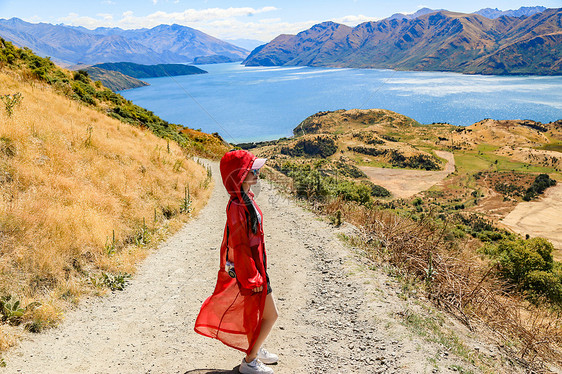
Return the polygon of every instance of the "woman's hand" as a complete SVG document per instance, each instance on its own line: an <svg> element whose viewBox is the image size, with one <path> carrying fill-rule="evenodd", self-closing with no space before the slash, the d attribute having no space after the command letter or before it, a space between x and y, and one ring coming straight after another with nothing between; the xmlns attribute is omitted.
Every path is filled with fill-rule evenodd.
<svg viewBox="0 0 562 374"><path fill-rule="evenodd" d="M251 290L255 293L261 292L263 290L263 286L261 286L259 287L254 288Z"/></svg>

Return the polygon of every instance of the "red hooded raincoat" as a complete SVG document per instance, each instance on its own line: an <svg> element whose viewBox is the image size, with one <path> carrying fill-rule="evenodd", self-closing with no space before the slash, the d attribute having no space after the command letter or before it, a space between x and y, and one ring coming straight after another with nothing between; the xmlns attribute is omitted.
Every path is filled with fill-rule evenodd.
<svg viewBox="0 0 562 374"><path fill-rule="evenodd" d="M267 291L265 270L266 266L266 256L262 223L258 223L258 231L254 234L249 226L249 212L243 201L240 193L242 184L253 162L256 157L249 152L242 150L228 152L221 161L220 166L223 183L230 195L230 199L227 206L227 219L220 251L220 266L214 292L203 304L195 324L195 331L200 334L217 339L229 346L247 353L251 350L260 331ZM229 249L228 253L229 261L235 264L236 278L231 278L225 270L227 247L227 238ZM255 294L252 289L263 286L263 290ZM260 215L263 216L258 206L254 204ZM253 201L253 195L250 191L249 196Z"/></svg>

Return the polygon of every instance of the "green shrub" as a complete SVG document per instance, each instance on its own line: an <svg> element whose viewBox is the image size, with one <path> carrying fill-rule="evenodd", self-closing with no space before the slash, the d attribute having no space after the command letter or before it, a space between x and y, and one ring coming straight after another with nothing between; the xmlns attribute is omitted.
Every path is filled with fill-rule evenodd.
<svg viewBox="0 0 562 374"><path fill-rule="evenodd" d="M473 237L477 237L479 233L487 231L498 231L491 222L483 218L476 214L462 215L464 214L456 214L454 217L455 220L459 222L463 225L468 228L467 232L471 234Z"/></svg>
<svg viewBox="0 0 562 374"><path fill-rule="evenodd" d="M394 142L398 142L398 139L397 139L392 136L388 135L380 135L380 137L388 141Z"/></svg>
<svg viewBox="0 0 562 374"><path fill-rule="evenodd" d="M321 199L329 196L340 197L347 201L354 201L361 204L365 204L370 201L371 192L371 188L367 185L363 183L357 183L344 179L336 179L327 175L320 170L314 169L309 164L300 165L290 162L285 162L278 170L293 179L293 188L298 197L317 198Z"/></svg>
<svg viewBox="0 0 562 374"><path fill-rule="evenodd" d="M96 105L96 101L92 95L95 95L95 90L90 86L80 81L74 81L71 85L73 92L75 93L79 100L91 105Z"/></svg>
<svg viewBox="0 0 562 374"><path fill-rule="evenodd" d="M412 202L412 205L415 206L420 206L423 202L423 200L419 197L415 198Z"/></svg>
<svg viewBox="0 0 562 374"><path fill-rule="evenodd" d="M367 176L366 174L357 167L355 165L346 163L341 161L336 161L335 165L338 171L342 173L342 174L351 178L366 178Z"/></svg>
<svg viewBox="0 0 562 374"><path fill-rule="evenodd" d="M552 302L562 304L562 281L561 277L551 271L533 270L526 275L523 281L523 288L527 291L530 298L535 299L539 296L543 296Z"/></svg>
<svg viewBox="0 0 562 374"><path fill-rule="evenodd" d="M22 305L19 299L12 295L8 295L0 297L0 312L2 321L8 323L12 325L19 325L21 322L25 314L33 310L41 305L41 304L37 302L33 302L25 306Z"/></svg>
<svg viewBox="0 0 562 374"><path fill-rule="evenodd" d="M504 278L518 290L526 294L530 301L537 302L542 298L557 305L562 303L562 272L561 265L553 260L552 254L553 246L549 241L543 238L535 238L526 240L509 238L501 240L495 244L490 244L484 247L484 252L492 257L497 259L499 272Z"/></svg>
<svg viewBox="0 0 562 374"><path fill-rule="evenodd" d="M372 156L378 156L387 154L388 150L386 149L380 149L372 147L355 146L351 147L348 146L348 150L358 153L359 153Z"/></svg>
<svg viewBox="0 0 562 374"><path fill-rule="evenodd" d="M490 231L486 230L477 234L477 238L484 242L491 242L500 240L504 238L504 236L501 232L495 231Z"/></svg>
<svg viewBox="0 0 562 374"><path fill-rule="evenodd" d="M549 187L556 185L556 181L552 179L546 174L541 174L536 177L532 185L526 191L522 200L529 201L541 194Z"/></svg>
<svg viewBox="0 0 562 374"><path fill-rule="evenodd" d="M501 268L501 272L503 276L511 281L515 284L521 284L529 272L536 270L549 271L552 267L552 244L541 238L535 238L527 241L522 240L501 242L498 247L498 251L500 255L499 261Z"/></svg>
<svg viewBox="0 0 562 374"><path fill-rule="evenodd" d="M358 153L373 156L387 156L391 165L401 168L409 168L427 170L439 170L440 168L436 159L432 156L421 154L407 157L397 150L391 149L380 149L372 147L355 146L351 147L348 147L348 150Z"/></svg>
<svg viewBox="0 0 562 374"><path fill-rule="evenodd" d="M336 182L330 178L329 181L332 182L330 188L331 194L342 198L347 201L353 201L357 202L361 204L365 204L370 201L371 189L364 184L358 184L350 181L344 180L340 180Z"/></svg>
<svg viewBox="0 0 562 374"><path fill-rule="evenodd" d="M391 195L390 191L389 191L385 188L379 185L377 185L370 181L362 181L361 183L365 185L370 188L370 192L371 196L376 197L387 197Z"/></svg>
<svg viewBox="0 0 562 374"><path fill-rule="evenodd" d="M324 179L321 175L319 171L304 167L302 168L296 168L287 175L293 179L293 187L297 195L301 197L311 198L312 197L326 197L329 193L327 186Z"/></svg>
<svg viewBox="0 0 562 374"><path fill-rule="evenodd" d="M86 84L90 84L90 82L89 73L85 70L77 70L79 71L75 71L73 75L73 79L77 81L81 81L81 82Z"/></svg>
<svg viewBox="0 0 562 374"><path fill-rule="evenodd" d="M334 154L337 150L337 146L334 140L328 137L317 136L316 138L308 139L301 139L295 143L292 147L285 146L281 148L280 152L283 154L295 157L320 157L325 158Z"/></svg>

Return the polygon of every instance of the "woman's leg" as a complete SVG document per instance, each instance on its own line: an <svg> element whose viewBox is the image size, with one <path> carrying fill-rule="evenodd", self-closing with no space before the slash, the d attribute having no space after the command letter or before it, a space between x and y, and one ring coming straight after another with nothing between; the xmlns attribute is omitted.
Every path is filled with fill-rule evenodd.
<svg viewBox="0 0 562 374"><path fill-rule="evenodd" d="M269 334L272 328L278 317L278 312L273 298L271 293L267 295L264 308L263 316L260 333L251 351L247 355L245 359L248 363L255 359L257 357L257 353L259 349Z"/></svg>

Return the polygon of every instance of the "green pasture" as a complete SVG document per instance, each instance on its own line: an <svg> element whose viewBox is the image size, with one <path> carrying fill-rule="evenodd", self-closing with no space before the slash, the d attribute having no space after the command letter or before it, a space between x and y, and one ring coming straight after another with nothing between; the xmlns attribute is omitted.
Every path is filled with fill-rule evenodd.
<svg viewBox="0 0 562 374"><path fill-rule="evenodd" d="M556 173L555 169L551 167L537 166L521 162L513 161L506 157L497 155L493 153L499 147L487 144L480 144L476 151L455 151L455 160L457 169L459 173L465 173L472 174L481 171L511 171L537 173Z"/></svg>
<svg viewBox="0 0 562 374"><path fill-rule="evenodd" d="M535 148L535 149L542 150L553 151L562 152L562 143L549 143L551 144L547 144L540 147Z"/></svg>

